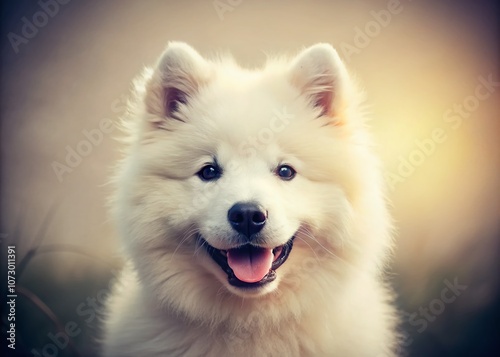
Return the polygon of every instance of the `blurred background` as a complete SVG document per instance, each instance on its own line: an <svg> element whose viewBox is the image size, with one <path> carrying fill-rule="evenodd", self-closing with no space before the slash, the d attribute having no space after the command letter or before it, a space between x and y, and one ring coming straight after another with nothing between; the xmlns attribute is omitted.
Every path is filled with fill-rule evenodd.
<svg viewBox="0 0 500 357"><path fill-rule="evenodd" d="M99 314L105 294L122 263L115 234L105 206L111 188L106 185L114 161L119 157L118 131L112 124L123 113L132 78L146 65L151 65L169 40L184 40L206 55L229 50L241 65L251 67L263 65L266 54L295 52L318 41L332 43L366 90L373 119L370 124L385 168L389 196L398 231L390 281L396 290L403 319L401 356L500 356L500 305L499 274L500 242L499 205L500 73L500 18L498 1L437 0L331 1L206 0L200 1L122 1L39 0L1 2L1 178L2 302L6 294L7 245L15 245L17 266L16 349L17 356L94 356L99 338ZM6 339L6 305L2 303L2 349Z"/></svg>

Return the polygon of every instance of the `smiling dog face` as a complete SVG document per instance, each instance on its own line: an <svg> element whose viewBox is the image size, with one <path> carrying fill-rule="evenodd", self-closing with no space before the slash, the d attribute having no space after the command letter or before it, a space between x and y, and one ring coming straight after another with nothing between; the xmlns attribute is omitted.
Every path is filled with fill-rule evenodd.
<svg viewBox="0 0 500 357"><path fill-rule="evenodd" d="M127 252L145 286L163 302L184 311L202 310L203 301L218 301L217 296L264 297L275 291L296 293L298 281L306 286L312 280L333 275L339 262L355 258L359 245L366 244L375 257L378 243L362 242L351 238L357 226L352 223L365 207L366 199L370 200L370 214L362 224L369 223L374 233L385 228L386 222L383 200L372 192L379 192L376 162L370 155L358 110L359 98L339 57L331 45L319 44L305 50L292 60L270 60L262 70L243 70L230 59L206 60L190 47L181 43L170 43L154 69L148 71L137 83L137 101L131 108L131 119L126 124L129 128L129 148L118 175L119 187L114 206ZM319 266L312 279L303 262L308 259Z"/></svg>

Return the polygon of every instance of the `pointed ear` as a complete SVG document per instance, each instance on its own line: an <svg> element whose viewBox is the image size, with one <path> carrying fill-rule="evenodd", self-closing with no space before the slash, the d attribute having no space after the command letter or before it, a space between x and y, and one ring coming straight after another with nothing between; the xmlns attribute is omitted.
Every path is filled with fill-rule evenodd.
<svg viewBox="0 0 500 357"><path fill-rule="evenodd" d="M338 115L342 105L343 98L342 98L349 80L348 73L337 52L330 44L316 44L306 49L299 54L292 63L290 70L290 77L291 83L299 89L301 93L307 97L313 107L319 108L320 116L328 116L333 117Z"/></svg>
<svg viewBox="0 0 500 357"><path fill-rule="evenodd" d="M195 50L187 44L180 42L170 42L158 61L151 77L147 85L145 101L146 109L149 113L161 117L183 120L179 114L181 107L187 104L192 97L196 95L202 85L207 82L210 74L209 63Z"/></svg>

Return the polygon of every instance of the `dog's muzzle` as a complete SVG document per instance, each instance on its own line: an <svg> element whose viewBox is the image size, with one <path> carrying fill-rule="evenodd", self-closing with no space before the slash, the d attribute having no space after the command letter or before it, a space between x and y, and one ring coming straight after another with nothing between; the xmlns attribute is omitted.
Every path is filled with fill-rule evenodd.
<svg viewBox="0 0 500 357"><path fill-rule="evenodd" d="M200 235L198 237L198 243L204 247L210 256L222 269L227 274L229 283L234 286L242 288L255 288L260 287L276 279L276 271L288 258L293 246L294 236L285 244L274 248L266 248L247 243L231 249L225 250L218 249L212 246Z"/></svg>

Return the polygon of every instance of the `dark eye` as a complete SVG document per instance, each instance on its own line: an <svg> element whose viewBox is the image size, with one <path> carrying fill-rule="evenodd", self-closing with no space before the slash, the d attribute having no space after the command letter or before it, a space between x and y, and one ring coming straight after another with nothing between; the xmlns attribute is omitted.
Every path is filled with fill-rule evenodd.
<svg viewBox="0 0 500 357"><path fill-rule="evenodd" d="M201 180L206 181L210 181L218 179L221 175L221 171L220 167L210 164L205 166L204 166L197 174Z"/></svg>
<svg viewBox="0 0 500 357"><path fill-rule="evenodd" d="M286 181L290 180L294 178L296 174L296 172L291 166L287 165L281 165L276 169L276 173L282 180L286 180Z"/></svg>

